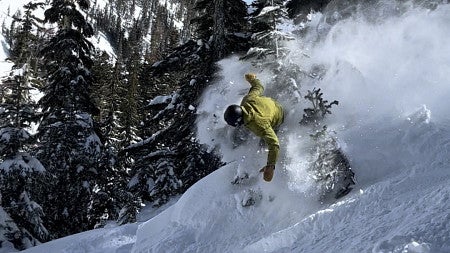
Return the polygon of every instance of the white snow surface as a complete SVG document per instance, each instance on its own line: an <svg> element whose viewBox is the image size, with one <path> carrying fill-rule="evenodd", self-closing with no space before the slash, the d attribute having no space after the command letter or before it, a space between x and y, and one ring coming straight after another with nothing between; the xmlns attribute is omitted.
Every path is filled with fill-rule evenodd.
<svg viewBox="0 0 450 253"><path fill-rule="evenodd" d="M96 49L103 51L107 53L109 57L115 60L117 57L113 47L112 46L108 40L106 36L103 32L99 32L93 37L89 38L89 41L93 44Z"/></svg>
<svg viewBox="0 0 450 253"><path fill-rule="evenodd" d="M442 5L433 11L412 8L395 17L385 17L382 22L370 23L358 16L338 22L327 34L317 38L316 29L311 29L306 38L291 45L295 53L291 58L306 72L320 65L327 71L321 80L311 80L301 84L302 92L315 87L322 87L325 99L340 101L326 121L329 129L335 131L341 147L349 158L358 180L356 187L350 194L334 203L322 204L318 201L314 183L305 171L308 164L308 130L299 126L304 104L290 104L288 99L279 101L285 105L287 116L280 133L282 157L271 183L264 182L256 171L265 164L266 152L258 147L258 139L250 138L247 143L233 149L230 139L233 130L222 121L222 114L228 104L238 103L249 87L242 78L245 73L254 70L234 57L221 61L222 79L212 84L198 108L198 140L221 151L227 165L212 173L194 185L175 203L158 215L148 214L149 220L123 226L98 229L60 239L30 249L23 252L243 252L358 252L450 253L450 118L449 103L450 35L450 5ZM262 194L262 199L252 206L242 207L241 203L250 190ZM250 172L253 177L246 183L237 186L230 183L235 175ZM257 73L263 83L268 83L270 75L266 73Z"/></svg>

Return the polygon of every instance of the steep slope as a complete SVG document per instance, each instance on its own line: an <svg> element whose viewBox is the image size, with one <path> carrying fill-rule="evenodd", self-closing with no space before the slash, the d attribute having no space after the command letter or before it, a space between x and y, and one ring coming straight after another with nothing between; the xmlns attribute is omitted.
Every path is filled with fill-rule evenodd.
<svg viewBox="0 0 450 253"><path fill-rule="evenodd" d="M449 66L448 56L449 44L447 18L450 9L448 5L441 5L434 11L402 5L403 12L392 16L389 8L398 7L381 3L371 13L371 19L361 16L340 20L326 30L311 29L302 45L303 52L310 58L298 57L297 62L303 69L310 70L319 66L327 71L321 80L305 84L304 88L320 86L327 97L341 101L328 120L328 127L335 131L358 177L357 189L332 206L319 203L314 183L306 171L310 160L308 149L308 132L298 125L303 105L289 105L288 119L281 131L285 163L279 165L273 183L265 183L258 177L240 185L230 184L234 177L247 172L255 174L265 161L265 152L259 149L258 140L250 136L246 143L234 148L231 141L234 133L221 119L223 110L228 104L238 102L248 89L241 76L252 69L233 58L222 61L222 81L214 84L204 95L203 105L199 109L199 138L212 147L219 148L229 164L197 183L170 209L142 225L139 230L133 252L448 252L450 248L450 231L448 210L450 163L448 156L450 145L448 101L445 97L449 95L448 78L444 73ZM241 203L246 200L250 190L263 197L254 205L244 208ZM321 28L320 16L314 16L310 24ZM271 77L263 73L259 75L263 81Z"/></svg>

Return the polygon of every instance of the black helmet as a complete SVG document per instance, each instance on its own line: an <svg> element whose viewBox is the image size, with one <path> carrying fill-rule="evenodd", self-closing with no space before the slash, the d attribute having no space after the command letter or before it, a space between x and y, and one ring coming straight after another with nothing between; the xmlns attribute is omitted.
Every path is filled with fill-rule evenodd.
<svg viewBox="0 0 450 253"><path fill-rule="evenodd" d="M224 118L227 123L228 124L235 127L243 124L243 115L241 107L237 105L229 105L224 114Z"/></svg>

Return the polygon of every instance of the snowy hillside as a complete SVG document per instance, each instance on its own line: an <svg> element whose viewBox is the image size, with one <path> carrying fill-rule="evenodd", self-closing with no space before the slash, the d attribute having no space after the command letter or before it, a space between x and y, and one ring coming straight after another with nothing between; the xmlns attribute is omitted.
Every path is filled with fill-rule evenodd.
<svg viewBox="0 0 450 253"><path fill-rule="evenodd" d="M266 153L260 149L256 138L251 138L243 145L233 149L231 141L233 130L222 121L223 110L229 103L238 103L249 87L242 78L245 73L254 70L234 57L221 61L221 80L215 83L205 92L203 102L198 109L198 137L201 142L219 149L228 164L195 184L174 204L158 215L145 214L150 220L124 226L99 229L56 240L30 249L23 252L244 252L376 252L441 253L450 252L450 113L449 109L450 29L449 23L450 6L444 3L432 11L403 4L400 9L388 0L362 10L360 14L331 24L319 13L311 16L310 28L304 39L291 44L292 58L304 71L325 70L322 80L312 79L301 88L302 93L314 87L321 87L327 100L340 100L327 119L328 128L334 131L357 176L357 187L347 196L334 203L322 204L318 200L316 185L305 170L311 161L308 150L310 132L298 124L304 109L304 104L291 104L288 99L281 101L289 112L280 133L283 160L276 167L274 181L265 183L257 171L264 165ZM252 178L240 185L231 184L235 176L250 173ZM261 196L254 205L247 207L242 205L249 195ZM263 83L268 83L270 76L266 73L257 73Z"/></svg>

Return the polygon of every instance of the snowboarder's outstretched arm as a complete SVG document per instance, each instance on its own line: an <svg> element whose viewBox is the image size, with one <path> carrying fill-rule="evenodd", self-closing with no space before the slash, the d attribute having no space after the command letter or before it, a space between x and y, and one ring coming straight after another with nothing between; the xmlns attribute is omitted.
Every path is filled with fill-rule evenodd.
<svg viewBox="0 0 450 253"><path fill-rule="evenodd" d="M272 127L266 127L264 131L262 138L264 140L268 147L269 151L267 159L267 165L271 165L275 166L276 163L278 158L279 150L279 141L277 136Z"/></svg>
<svg viewBox="0 0 450 253"><path fill-rule="evenodd" d="M269 127L265 128L262 134L262 138L266 143L268 145L269 151L267 158L267 165L263 167L260 171L260 172L264 172L264 180L270 182L272 179L279 152L279 141L277 136L272 127Z"/></svg>
<svg viewBox="0 0 450 253"><path fill-rule="evenodd" d="M257 79L256 75L251 73L245 75L245 79L249 82L251 86L248 96L262 96L263 92L264 92L264 88L261 83L259 79Z"/></svg>

